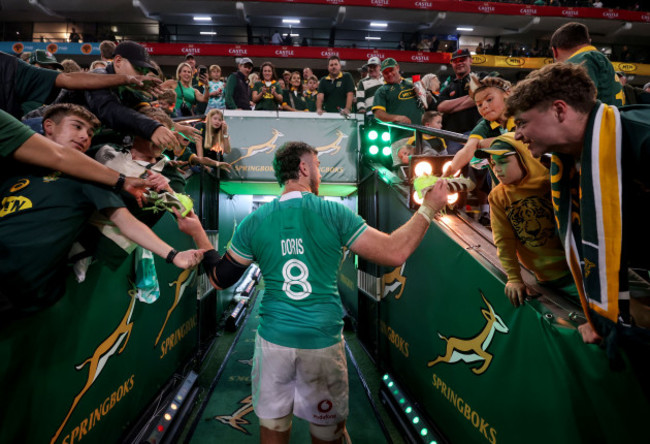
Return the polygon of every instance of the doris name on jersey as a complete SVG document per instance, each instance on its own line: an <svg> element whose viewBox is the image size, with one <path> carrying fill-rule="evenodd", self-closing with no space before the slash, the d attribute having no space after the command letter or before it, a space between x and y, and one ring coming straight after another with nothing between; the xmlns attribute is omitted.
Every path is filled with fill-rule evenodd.
<svg viewBox="0 0 650 444"><path fill-rule="evenodd" d="M281 246L282 256L291 255L304 254L303 241L301 238L290 238L281 240Z"/></svg>

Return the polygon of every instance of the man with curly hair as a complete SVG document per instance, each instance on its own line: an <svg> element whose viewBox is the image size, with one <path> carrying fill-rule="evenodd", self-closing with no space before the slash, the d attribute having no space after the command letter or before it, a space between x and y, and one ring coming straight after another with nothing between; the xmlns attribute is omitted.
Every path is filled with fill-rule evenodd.
<svg viewBox="0 0 650 444"><path fill-rule="evenodd" d="M650 325L643 317L644 307L634 298L637 290L630 288L628 276L631 269L642 270L641 277L647 279L650 262L647 252L650 247L645 212L650 203L650 179L645 168L650 155L650 106L639 105L617 108L596 100L596 87L584 67L569 63L557 63L533 72L516 86L507 101L508 113L515 118L517 139L527 143L533 156L552 153L551 186L554 212L567 260L580 294L582 305L589 322L579 328L586 342L597 342L604 338L611 358L616 358L616 344L627 350L635 368L650 368L650 332L644 328Z"/></svg>

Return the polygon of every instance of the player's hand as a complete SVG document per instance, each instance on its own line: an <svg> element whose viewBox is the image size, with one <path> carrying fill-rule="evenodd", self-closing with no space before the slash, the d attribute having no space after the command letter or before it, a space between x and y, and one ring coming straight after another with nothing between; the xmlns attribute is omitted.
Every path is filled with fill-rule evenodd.
<svg viewBox="0 0 650 444"><path fill-rule="evenodd" d="M123 186L123 190L134 196L139 206L142 207L143 203L143 195L146 190L152 186L151 182L147 180L139 178L131 177L126 177L125 182Z"/></svg>
<svg viewBox="0 0 650 444"><path fill-rule="evenodd" d="M182 269L194 267L201 263L205 250L188 250L179 252L174 258L173 263L174 265Z"/></svg>
<svg viewBox="0 0 650 444"><path fill-rule="evenodd" d="M525 298L527 294L526 289L526 284L519 282L507 282L505 288L505 293L514 307L518 307L525 302Z"/></svg>
<svg viewBox="0 0 650 444"><path fill-rule="evenodd" d="M448 192L447 181L443 179L439 179L432 187L427 187L425 195L423 204L430 208L436 212L441 210L447 205L448 197Z"/></svg>
<svg viewBox="0 0 650 444"><path fill-rule="evenodd" d="M195 211L190 211L184 218L177 209L173 208L174 215L176 216L179 230L184 233L192 237L201 232L203 228L200 221L194 212Z"/></svg>

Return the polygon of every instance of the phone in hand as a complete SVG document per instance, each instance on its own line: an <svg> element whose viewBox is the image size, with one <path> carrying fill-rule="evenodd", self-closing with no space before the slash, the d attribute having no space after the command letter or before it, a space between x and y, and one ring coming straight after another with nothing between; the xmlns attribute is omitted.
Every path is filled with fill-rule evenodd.
<svg viewBox="0 0 650 444"><path fill-rule="evenodd" d="M202 75L207 75L207 73L208 71L206 66L199 66L198 71L199 77L204 76Z"/></svg>

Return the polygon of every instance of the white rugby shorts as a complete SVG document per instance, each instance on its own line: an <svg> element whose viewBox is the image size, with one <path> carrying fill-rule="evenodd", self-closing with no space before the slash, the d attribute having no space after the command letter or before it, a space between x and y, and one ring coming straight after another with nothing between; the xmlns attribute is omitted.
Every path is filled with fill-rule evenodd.
<svg viewBox="0 0 650 444"><path fill-rule="evenodd" d="M292 413L308 422L319 425L330 425L338 423L346 419L349 411L348 404L349 397L347 364L343 340L329 347L321 349L298 349L281 346L267 341L257 334L252 373L252 384L253 404L256 415L261 418L270 419L280 418Z"/></svg>

